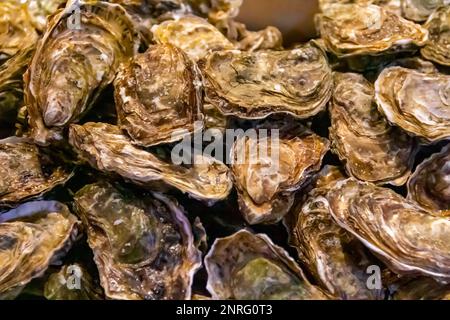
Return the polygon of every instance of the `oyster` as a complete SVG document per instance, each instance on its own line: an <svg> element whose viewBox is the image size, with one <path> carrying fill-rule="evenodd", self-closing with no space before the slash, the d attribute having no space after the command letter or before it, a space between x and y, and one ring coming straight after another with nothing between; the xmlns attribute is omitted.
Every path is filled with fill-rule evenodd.
<svg viewBox="0 0 450 320"><path fill-rule="evenodd" d="M415 172L410 178L408 182L408 199L414 200L426 209L435 211L440 210L450 210L450 183L449 179L450 173L450 145L446 145L441 152L434 154L428 159L423 162L417 167Z"/></svg>
<svg viewBox="0 0 450 320"><path fill-rule="evenodd" d="M396 185L403 185L410 175L414 162L416 150L414 140L398 128L390 126L382 115L378 112L374 98L374 89L372 84L361 75L353 73L334 73L334 79L335 83L333 97L329 108L331 120L330 137L332 144L332 149L346 165L348 174L358 179L380 184L389 183Z"/></svg>
<svg viewBox="0 0 450 320"><path fill-rule="evenodd" d="M26 6L18 0L2 0L0 4L0 64L26 47L35 43L38 39L38 35L31 22Z"/></svg>
<svg viewBox="0 0 450 320"><path fill-rule="evenodd" d="M333 4L324 13L317 15L317 23L318 29L327 49L340 58L358 55L376 55L406 51L412 51L425 44L428 38L428 34L427 30L418 25L380 7L375 5L343 4Z"/></svg>
<svg viewBox="0 0 450 320"><path fill-rule="evenodd" d="M424 28L428 29L429 33L429 40L426 45L421 51L422 56L429 60L430 60L445 66L450 66L450 32L449 28L450 22L450 5L438 8L433 14L432 14L424 25Z"/></svg>
<svg viewBox="0 0 450 320"><path fill-rule="evenodd" d="M404 0L319 0L319 7L322 12L328 9L329 6L337 3L340 4L351 4L353 3L363 5L367 5L371 4L379 6L383 8L388 11L392 12L396 14L401 15L401 2Z"/></svg>
<svg viewBox="0 0 450 320"><path fill-rule="evenodd" d="M197 61L204 58L209 52L234 49L235 47L223 34L207 21L199 17L188 15L175 20L169 20L152 27L152 32L156 42L162 44L171 44L178 47L184 51L192 60Z"/></svg>
<svg viewBox="0 0 450 320"><path fill-rule="evenodd" d="M324 109L331 95L332 81L332 75L325 54L311 42L293 50L287 51L268 51L246 52L233 50L216 52L209 55L201 65L204 76L206 94L209 101L225 114L250 119L260 119L274 113L289 113L301 119L308 118L315 115Z"/></svg>
<svg viewBox="0 0 450 320"><path fill-rule="evenodd" d="M47 300L101 300L103 296L102 290L98 287L96 285L93 279L86 269L82 265L75 263L76 264L65 265L57 272L51 274L45 284L44 291L44 295Z"/></svg>
<svg viewBox="0 0 450 320"><path fill-rule="evenodd" d="M207 19L213 23L218 23L218 22L234 18L238 16L241 5L242 7L243 0L186 0L186 1L194 11L196 13L203 16L209 18Z"/></svg>
<svg viewBox="0 0 450 320"><path fill-rule="evenodd" d="M382 188L369 183L360 182L351 178L337 183L327 196L332 214L337 223L360 240L378 256L394 271L400 274L420 274L446 280L450 279L450 219L442 214L435 214L422 208L414 203L405 199L390 189Z"/></svg>
<svg viewBox="0 0 450 320"><path fill-rule="evenodd" d="M136 52L139 39L129 16L121 6L101 1L89 1L83 2L76 1L69 5L62 11L53 16L45 33L37 48L30 66L25 76L25 95L31 129L31 135L37 144L46 145L62 139L62 129L70 123L77 122L93 104L104 87L112 82L120 62L131 56Z"/></svg>
<svg viewBox="0 0 450 320"><path fill-rule="evenodd" d="M45 30L48 20L47 18L55 13L58 9L63 7L69 1L65 0L16 0L26 4L28 12L31 18L31 20L35 28L41 32Z"/></svg>
<svg viewBox="0 0 450 320"><path fill-rule="evenodd" d="M196 125L196 121L203 122L202 108L202 85L200 72L184 52L172 45L156 45L151 47L143 54L139 54L131 61L121 67L114 82L116 106L120 127L125 130L136 144L146 146L172 142L182 139L184 135L188 135L194 132L194 129L201 130L203 125Z"/></svg>
<svg viewBox="0 0 450 320"><path fill-rule="evenodd" d="M345 179L337 167L327 167L322 170L314 184L316 188L311 191L300 204L296 207L286 216L284 221L290 235L289 244L297 250L300 258L308 268L315 280L333 296L343 299L383 299L383 290L369 289L367 284L370 276L367 272L369 266L377 265L377 261L368 253L366 249L356 238L336 224L332 218L326 197L327 192L332 189L333 185L338 181Z"/></svg>
<svg viewBox="0 0 450 320"><path fill-rule="evenodd" d="M158 300L177 299L189 299L191 295L191 286L194 274L201 265L201 254L194 245L194 239L189 222L185 216L182 208L174 201L164 195L155 193L142 197L118 188L106 182L102 182L86 186L75 194L75 208L80 215L88 233L88 242L94 253L94 259L99 270L101 283L107 297L113 299L137 300L144 299Z"/></svg>
<svg viewBox="0 0 450 320"><path fill-rule="evenodd" d="M216 239L210 251L205 258L205 265L208 275L207 289L214 299L259 300L308 300L327 299L326 295L307 281L302 271L285 250L275 244L264 234L253 234L246 230L242 230L228 237Z"/></svg>
<svg viewBox="0 0 450 320"><path fill-rule="evenodd" d="M409 133L423 138L430 142L436 141L450 137L450 76L438 73L432 74L427 74L415 70L398 67L391 67L383 70L376 81L375 86L375 97L380 111L385 115L389 122L398 126Z"/></svg>
<svg viewBox="0 0 450 320"><path fill-rule="evenodd" d="M25 138L11 137L0 141L0 177L0 206L5 205L10 205L30 198L37 197L49 191L56 186L65 183L72 175L63 168L58 166L35 145Z"/></svg>
<svg viewBox="0 0 450 320"><path fill-rule="evenodd" d="M231 169L238 194L239 207L246 221L250 224L264 223L269 224L279 222L292 206L294 199L294 192L300 189L314 172L320 169L323 157L328 151L329 143L326 139L319 137L300 125L296 124L289 124L284 127L273 126L272 128L281 128L280 132L275 135L262 134L262 130L268 131L264 124L259 126L260 135L246 135L236 140L231 151L232 165Z"/></svg>
<svg viewBox="0 0 450 320"><path fill-rule="evenodd" d="M402 0L402 12L404 17L410 20L421 22L426 21L429 16L440 6L446 6L450 5L450 0Z"/></svg>
<svg viewBox="0 0 450 320"><path fill-rule="evenodd" d="M116 126L103 123L87 123L83 125L71 125L69 132L69 141L81 158L85 160L93 167L106 172L115 173L141 186L154 188L164 184L178 189L187 193L194 198L211 203L225 199L230 193L232 186L228 167L215 159L199 156L194 159L193 164L190 168L176 165L163 161L151 153L133 146L131 140Z"/></svg>
<svg viewBox="0 0 450 320"><path fill-rule="evenodd" d="M19 109L22 105L23 101L23 81L22 77L24 72L25 72L34 50L34 46L32 45L19 51L13 56L0 66L0 123L9 124L14 124Z"/></svg>
<svg viewBox="0 0 450 320"><path fill-rule="evenodd" d="M67 251L70 247L77 234L78 220L64 204L54 201L37 201L26 203L0 215L0 299L11 298L17 295L25 285L33 279L42 275L50 264L56 263Z"/></svg>
<svg viewBox="0 0 450 320"><path fill-rule="evenodd" d="M412 279L408 279L396 287L393 294L393 299L396 300L450 300L450 284L443 284L438 282L432 278L422 277Z"/></svg>

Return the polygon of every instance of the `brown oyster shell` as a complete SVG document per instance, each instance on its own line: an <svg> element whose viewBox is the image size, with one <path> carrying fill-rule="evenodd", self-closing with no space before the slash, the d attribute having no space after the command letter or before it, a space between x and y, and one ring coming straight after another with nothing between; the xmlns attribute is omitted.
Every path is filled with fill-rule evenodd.
<svg viewBox="0 0 450 320"><path fill-rule="evenodd" d="M366 249L355 237L335 223L330 213L330 209L326 197L327 192L332 189L335 183L345 178L337 167L327 166L318 174L314 183L316 187L306 195L304 200L291 210L284 220L289 234L289 244L297 250L299 257L317 282L331 294L337 298L353 300L364 300L383 299L384 295L382 290L373 290L368 288L367 284L370 274L366 273L369 266L377 265L378 261L371 256Z"/></svg>
<svg viewBox="0 0 450 320"><path fill-rule="evenodd" d="M135 56L132 61L122 66L118 73L114 82L116 108L119 121L119 126L129 134L135 144L149 146L177 141L197 130L201 130L203 126L202 103L202 82L199 70L183 51L171 45L156 45L150 47L145 53Z"/></svg>
<svg viewBox="0 0 450 320"><path fill-rule="evenodd" d="M332 144L332 149L346 165L346 171L352 176L361 180L380 184L389 183L395 185L403 185L410 175L414 162L416 151L414 140L398 128L390 126L382 115L378 112L374 97L374 89L372 84L361 75L353 73L334 73L334 79L335 83L333 97L329 108L331 120L330 137Z"/></svg>
<svg viewBox="0 0 450 320"><path fill-rule="evenodd" d="M319 8L322 12L328 9L329 6L335 4L353 4L367 5L371 4L379 6L383 8L388 11L392 12L401 16L401 2L404 0L319 0Z"/></svg>
<svg viewBox="0 0 450 320"><path fill-rule="evenodd" d="M441 152L434 154L419 165L416 169L414 173L410 178L408 182L408 199L416 201L419 204L426 209L435 211L440 210L450 210L450 144L441 150Z"/></svg>
<svg viewBox="0 0 450 320"><path fill-rule="evenodd" d="M27 10L30 16L32 22L35 28L41 32L45 31L46 26L48 22L48 18L56 12L60 8L64 7L67 1L68 0L14 0L17 1L21 1L22 3L26 3Z"/></svg>
<svg viewBox="0 0 450 320"><path fill-rule="evenodd" d="M438 73L432 74L427 74L415 70L398 67L385 68L375 83L375 97L379 109L386 117L389 122L398 126L409 133L423 138L430 142L441 140L450 137L450 76Z"/></svg>
<svg viewBox="0 0 450 320"><path fill-rule="evenodd" d="M18 202L28 199L40 196L49 191L56 186L64 184L73 174L59 166L55 165L52 161L45 156L40 149L26 138L10 137L0 141L0 178L0 206L10 206Z"/></svg>
<svg viewBox="0 0 450 320"><path fill-rule="evenodd" d="M281 128L277 137L269 134L257 136L246 135L236 140L232 148L230 158L232 162L231 170L238 195L239 208L245 219L250 224L257 224L261 223L270 224L279 222L292 206L294 199L294 192L300 189L308 180L313 173L319 170L324 156L329 148L329 143L326 139L319 137L300 125L296 124L289 124L285 127L279 127L275 125L271 128L262 124L257 129L266 129Z"/></svg>
<svg viewBox="0 0 450 320"><path fill-rule="evenodd" d="M425 210L413 202L405 199L390 189L382 188L369 183L360 182L351 178L337 183L327 195L332 215L338 224L359 239L388 265L390 269L400 274L423 275L445 280L450 280L450 219L443 214Z"/></svg>
<svg viewBox="0 0 450 320"><path fill-rule="evenodd" d="M61 256L67 252L78 232L77 227L79 222L75 216L71 214L66 205L56 201L37 201L26 203L0 215L0 299L12 298L18 294L24 286L34 278L41 277L49 265L58 262Z"/></svg>
<svg viewBox="0 0 450 320"><path fill-rule="evenodd" d="M204 19L199 17L188 15L179 18L175 20L169 20L152 27L153 36L155 41L160 44L171 44L180 48L193 60L197 62L207 56L208 53L215 51L234 49L235 47L222 33L207 21Z"/></svg>
<svg viewBox="0 0 450 320"><path fill-rule="evenodd" d="M268 51L246 52L233 50L216 52L209 55L201 65L205 81L206 95L210 102L218 108L226 115L234 115L241 118L254 119L260 119L274 113L288 113L304 120L324 110L325 106L331 95L332 79L331 71L324 53L313 42L289 51Z"/></svg>
<svg viewBox="0 0 450 320"><path fill-rule="evenodd" d="M358 55L376 55L414 50L424 45L428 38L428 34L427 30L418 25L380 7L375 5L343 4L333 4L322 13L317 16L317 25L321 36L325 43L327 49L340 58Z"/></svg>
<svg viewBox="0 0 450 320"><path fill-rule="evenodd" d="M185 216L182 208L173 200L161 194L154 193L143 198L133 194L129 191L121 190L106 182L85 186L75 196L75 204L77 211L81 216L88 233L88 242L94 253L94 259L99 270L101 283L107 297L113 299L138 300L144 299L157 300L180 299L191 299L191 287L194 274L201 265L201 254L194 245L194 238L189 222Z"/></svg>
<svg viewBox="0 0 450 320"><path fill-rule="evenodd" d="M450 300L450 285L441 283L432 278L422 277L417 278L400 280L400 283L396 285L393 294L393 300Z"/></svg>
<svg viewBox="0 0 450 320"><path fill-rule="evenodd" d="M162 160L151 153L133 146L131 139L127 136L116 126L103 123L87 123L83 125L71 125L69 132L69 141L79 156L93 167L105 172L117 174L139 185L150 188L160 188L161 184L176 188L196 199L212 203L227 198L232 188L228 167L221 162L209 157L199 156L194 159L191 167L178 166Z"/></svg>
<svg viewBox="0 0 450 320"><path fill-rule="evenodd" d="M137 51L139 38L130 17L120 5L99 1L87 1L69 3L67 7L53 16L44 35L37 47L36 52L25 76L25 95L31 129L31 135L37 144L46 145L62 139L62 130L69 124L78 121L92 106L104 87L112 82L120 63L131 56ZM80 18L79 24L76 17Z"/></svg>
<svg viewBox="0 0 450 320"><path fill-rule="evenodd" d="M427 59L445 66L450 66L450 32L449 28L450 22L450 4L439 8L432 14L424 25L424 26L429 32L429 40L426 45L421 51L422 56Z"/></svg>
<svg viewBox="0 0 450 320"><path fill-rule="evenodd" d="M205 265L208 275L207 289L214 299L230 300L256 300L260 299L267 300L310 300L327 299L326 295L308 282L300 268L284 249L276 245L264 234L254 234L246 230L241 230L229 237L216 239L210 251L205 258Z"/></svg>
<svg viewBox="0 0 450 320"><path fill-rule="evenodd" d="M439 6L450 5L450 2L447 0L402 0L401 5L402 3L402 13L405 18L418 22L425 22L428 18Z"/></svg>

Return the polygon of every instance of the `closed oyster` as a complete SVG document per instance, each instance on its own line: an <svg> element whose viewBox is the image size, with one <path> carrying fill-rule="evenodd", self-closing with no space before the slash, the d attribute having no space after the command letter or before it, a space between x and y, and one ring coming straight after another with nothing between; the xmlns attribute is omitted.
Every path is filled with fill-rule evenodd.
<svg viewBox="0 0 450 320"><path fill-rule="evenodd" d="M341 299L384 299L382 290L373 290L368 288L368 279L371 274L366 272L369 266L377 265L377 261L369 254L364 246L352 235L337 225L332 218L326 197L327 192L331 189L336 182L345 179L337 167L327 167L319 174L318 180L313 184L317 187L311 191L302 202L285 217L285 221L290 237L289 242L291 246L297 250L300 258L308 268L316 281L332 295Z"/></svg>
<svg viewBox="0 0 450 320"><path fill-rule="evenodd" d="M380 7L375 5L343 4L334 4L322 13L317 16L317 23L318 29L327 49L340 58L358 55L377 55L397 52L414 50L424 45L428 37L427 30L418 25Z"/></svg>
<svg viewBox="0 0 450 320"><path fill-rule="evenodd" d="M402 12L404 17L410 20L421 22L426 21L432 12L440 6L446 5L450 5L450 0L402 0Z"/></svg>
<svg viewBox="0 0 450 320"><path fill-rule="evenodd" d="M229 175L229 168L222 163L212 158L200 156L194 159L193 164L190 168L171 164L160 159L151 153L133 146L131 140L116 126L103 123L87 123L83 125L71 125L69 132L69 141L81 158L85 160L93 167L106 172L115 173L139 185L152 188L158 187L162 183L187 193L194 198L211 203L225 199L230 193L232 185Z"/></svg>
<svg viewBox="0 0 450 320"><path fill-rule="evenodd" d="M274 244L269 237L263 234L253 234L246 230L242 230L228 237L216 239L210 251L205 258L205 265L208 275L207 289L214 299L257 300L308 300L327 299L326 295L308 282L300 268L284 249Z"/></svg>
<svg viewBox="0 0 450 320"><path fill-rule="evenodd" d="M398 128L390 126L382 115L378 112L374 98L374 89L372 84L361 75L353 73L334 73L334 80L335 84L333 98L329 108L331 120L330 137L332 144L332 149L346 165L346 169L349 175L361 180L382 184L389 183L396 185L403 185L411 173L415 157L415 144L412 138Z"/></svg>
<svg viewBox="0 0 450 320"><path fill-rule="evenodd" d="M0 123L12 125L15 122L19 108L22 106L23 100L23 73L25 72L34 50L34 45L30 46L19 51L13 56L0 66Z"/></svg>
<svg viewBox="0 0 450 320"><path fill-rule="evenodd" d="M420 274L446 280L450 279L450 219L441 214L437 214L427 211L414 203L405 199L390 189L382 188L369 183L364 183L351 178L337 183L327 195L332 215L338 224L359 239L388 265L391 269L400 274Z"/></svg>
<svg viewBox="0 0 450 320"><path fill-rule="evenodd" d="M450 183L449 179L450 173L450 144L449 146L444 147L441 152L434 154L428 159L423 162L417 167L415 172L410 178L408 182L408 199L414 200L426 209L437 211L438 210L450 210Z"/></svg>
<svg viewBox="0 0 450 320"><path fill-rule="evenodd" d="M152 32L156 42L162 44L171 44L180 48L194 61L198 61L206 56L209 52L234 49L235 47L223 34L207 21L199 17L189 15L173 20L169 20L152 27Z"/></svg>
<svg viewBox="0 0 450 320"><path fill-rule="evenodd" d="M116 106L120 127L125 130L136 144L147 146L177 141L197 130L202 130L202 125L196 125L196 121L203 122L202 108L202 85L200 71L183 51L171 45L156 45L150 47L144 54L140 54L127 64L122 66L114 82Z"/></svg>
<svg viewBox="0 0 450 320"><path fill-rule="evenodd" d="M201 254L194 245L194 239L189 222L185 216L183 210L176 202L165 196L155 193L142 197L116 187L106 182L102 182L86 186L75 194L75 208L80 215L88 233L88 242L94 253L94 259L99 270L101 283L107 297L113 299L138 300L143 299L156 300L179 299L191 299L191 287L194 274L201 265Z"/></svg>
<svg viewBox="0 0 450 320"><path fill-rule="evenodd" d="M12 298L18 294L24 286L34 278L42 276L49 265L57 262L67 251L70 247L77 234L78 220L64 204L54 201L37 201L26 203L0 215L0 299Z"/></svg>
<svg viewBox="0 0 450 320"><path fill-rule="evenodd" d="M45 284L44 291L44 295L47 300L101 300L103 296L102 290L98 287L93 279L86 269L82 265L75 263L76 264L65 265L57 272L51 274Z"/></svg>
<svg viewBox="0 0 450 320"><path fill-rule="evenodd" d="M239 207L246 221L250 224L267 223L265 224L278 223L292 206L294 199L294 192L300 189L314 172L319 170L324 156L328 151L329 143L326 139L319 137L300 125L294 124L281 128L280 132L276 131L277 135L269 135L264 124L258 127L260 135L246 135L236 140L231 151L232 165L231 169L238 194ZM273 126L271 129L281 127ZM265 134L261 131L265 129Z"/></svg>
<svg viewBox="0 0 450 320"><path fill-rule="evenodd" d="M426 45L421 51L422 56L429 60L430 60L445 66L450 66L450 32L449 28L450 22L450 5L438 8L433 14L432 14L424 25L424 26L429 32L429 40Z"/></svg>
<svg viewBox="0 0 450 320"><path fill-rule="evenodd" d="M267 51L247 52L232 50L211 53L202 64L207 98L226 115L235 115L242 118L253 119L260 119L274 113L289 113L300 119L305 119L315 115L324 109L331 95L332 81L331 69L328 65L326 55L317 47L312 42L290 51Z"/></svg>
<svg viewBox="0 0 450 320"><path fill-rule="evenodd" d="M38 38L38 36L31 22L26 6L18 0L2 0L0 4L0 64L26 47L36 42Z"/></svg>
<svg viewBox="0 0 450 320"><path fill-rule="evenodd" d="M412 279L408 279L396 287L393 294L393 299L396 300L450 300L450 284L443 284L437 281L432 278L422 277Z"/></svg>
<svg viewBox="0 0 450 320"><path fill-rule="evenodd" d="M375 97L380 111L385 115L389 122L398 126L409 133L423 138L430 142L436 141L450 137L450 76L438 73L432 74L427 74L415 70L398 67L385 68L376 81L375 86Z"/></svg>
<svg viewBox="0 0 450 320"><path fill-rule="evenodd" d="M47 145L53 141L62 139L61 131L66 126L80 119L93 104L104 87L112 82L120 62L134 54L137 49L138 40L133 23L129 16L121 6L101 1L89 1L83 2L75 2L53 16L45 33L37 48L30 66L25 76L26 89L25 94L31 128L31 135L38 144Z"/></svg>
<svg viewBox="0 0 450 320"><path fill-rule="evenodd" d="M58 185L63 184L71 177L71 173L53 163L51 159L44 154L38 147L25 138L10 137L0 141L0 177L0 206L5 205L12 205L23 200L40 196Z"/></svg>

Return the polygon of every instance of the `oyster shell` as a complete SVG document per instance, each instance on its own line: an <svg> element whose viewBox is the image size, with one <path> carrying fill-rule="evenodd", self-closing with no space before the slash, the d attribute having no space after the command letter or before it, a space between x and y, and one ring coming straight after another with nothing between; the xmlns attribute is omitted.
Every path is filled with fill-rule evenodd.
<svg viewBox="0 0 450 320"><path fill-rule="evenodd" d="M450 5L450 0L402 0L401 5L402 3L402 12L404 17L410 20L421 22L426 21L429 16L440 6L446 6Z"/></svg>
<svg viewBox="0 0 450 320"><path fill-rule="evenodd" d="M293 50L287 51L268 51L246 52L233 50L216 52L209 55L201 65L204 77L206 95L210 102L226 115L235 115L242 118L253 119L260 119L274 113L289 113L301 119L305 119L315 115L324 109L331 95L332 81L331 71L324 53L311 42Z"/></svg>
<svg viewBox="0 0 450 320"><path fill-rule="evenodd" d="M222 33L207 21L204 19L199 17L188 15L175 20L169 20L152 27L153 36L156 42L160 44L171 44L180 48L193 60L197 62L207 56L208 53L215 51L234 49L235 47Z"/></svg>
<svg viewBox="0 0 450 320"><path fill-rule="evenodd" d="M358 55L376 55L406 51L412 51L425 44L428 38L428 34L427 30L418 25L380 7L375 5L343 4L333 4L322 13L317 16L317 23L318 29L327 49L340 58Z"/></svg>
<svg viewBox="0 0 450 320"><path fill-rule="evenodd" d="M75 1L64 9L53 16L44 35L38 46L30 66L25 76L25 95L31 129L31 135L37 144L46 145L62 139L62 131L65 126L80 119L93 104L104 87L112 82L120 62L130 57L136 52L139 40L130 17L121 6L101 1L89 1L83 2Z"/></svg>
<svg viewBox="0 0 450 320"><path fill-rule="evenodd" d="M284 127L273 126L272 128L282 128L277 136L267 134L258 136L245 135L237 139L232 148L230 158L232 162L231 170L238 195L239 208L245 219L250 224L256 224L263 223L267 224L276 223L282 219L292 206L294 199L294 192L300 189L314 172L319 170L324 156L329 148L329 141L320 137L298 124L289 124ZM257 129L272 129L262 123Z"/></svg>
<svg viewBox="0 0 450 320"><path fill-rule="evenodd" d="M56 165L35 145L25 138L12 137L0 140L0 177L0 206L7 205L12 205L16 203L30 198L37 197L49 191L56 186L64 183L73 175L61 167Z"/></svg>
<svg viewBox="0 0 450 320"><path fill-rule="evenodd" d="M401 8L401 2L404 0L319 0L319 7L322 12L328 9L329 6L335 4L351 4L353 3L363 5L367 5L371 4L379 6L383 8L388 11L392 12L401 16L402 11Z"/></svg>
<svg viewBox="0 0 450 320"><path fill-rule="evenodd" d="M442 149L442 151L433 155L419 165L414 173L410 178L408 182L408 199L413 200L420 204L424 208L435 211L440 210L450 210L450 183L449 179L450 171L450 145L448 145Z"/></svg>
<svg viewBox="0 0 450 320"><path fill-rule="evenodd" d="M370 275L366 272L368 267L378 263L367 251L365 247L352 235L337 225L332 218L326 197L327 192L332 189L336 182L345 179L338 168L326 166L318 175L317 180L314 184L316 188L306 195L305 199L286 216L284 221L289 233L289 244L297 250L299 257L308 268L316 281L332 295L341 299L371 299L383 299L383 290L373 290L368 288L367 283Z"/></svg>
<svg viewBox="0 0 450 320"><path fill-rule="evenodd" d="M334 80L335 84L332 101L329 108L331 120L330 137L332 144L332 149L346 165L346 171L352 176L358 179L380 184L389 183L396 185L403 185L410 175L415 158L416 150L414 140L398 128L390 126L382 115L378 112L374 98L374 89L372 84L361 75L353 73L334 73Z"/></svg>
<svg viewBox="0 0 450 320"><path fill-rule="evenodd" d="M54 201L37 201L26 203L0 215L0 299L12 298L18 294L24 286L34 278L41 276L50 265L58 261L67 251L70 247L77 234L78 220L64 204Z"/></svg>
<svg viewBox="0 0 450 320"><path fill-rule="evenodd" d="M96 285L93 279L86 269L81 265L77 263L65 265L57 272L51 274L46 281L44 289L44 295L47 300L103 300L103 295L102 290Z"/></svg>
<svg viewBox="0 0 450 320"><path fill-rule="evenodd" d="M156 45L150 47L145 53L135 56L133 60L121 67L114 82L116 108L120 127L127 132L135 144L147 146L177 141L197 130L201 130L203 126L196 125L196 121L202 123L203 119L202 110L202 85L200 72L183 51L171 45Z"/></svg>
<svg viewBox="0 0 450 320"><path fill-rule="evenodd" d="M31 22L31 19L28 13L26 6L17 0L2 0L0 4L0 64L26 47L35 43L38 39L38 35Z"/></svg>
<svg viewBox="0 0 450 320"><path fill-rule="evenodd" d="M32 22L35 28L41 32L45 30L48 21L48 17L54 14L58 9L63 7L69 1L65 0L16 0L26 4L28 13L29 13Z"/></svg>
<svg viewBox="0 0 450 320"><path fill-rule="evenodd" d="M429 32L429 40L426 45L421 51L422 56L429 60L430 60L445 66L450 66L450 33L449 29L450 21L450 5L439 8L432 14L424 25L424 26Z"/></svg>
<svg viewBox="0 0 450 320"><path fill-rule="evenodd" d="M413 135L421 137L430 142L441 140L450 137L450 76L438 73L432 74L427 74L415 70L398 67L385 68L379 76L375 83L375 97L379 109L386 117L389 122L394 124Z"/></svg>
<svg viewBox="0 0 450 320"><path fill-rule="evenodd" d="M418 277L420 278L409 279L409 281L405 281L399 285L395 290L393 294L393 299L396 300L450 300L450 284L443 284L438 282L432 278L422 277Z"/></svg>
<svg viewBox="0 0 450 320"><path fill-rule="evenodd" d="M327 299L326 295L308 282L300 268L284 249L274 244L269 237L263 234L253 234L246 230L242 230L228 237L216 239L210 251L205 258L205 265L208 275L207 289L214 299L259 300L308 300Z"/></svg>
<svg viewBox="0 0 450 320"><path fill-rule="evenodd" d="M81 158L85 160L93 167L106 172L115 173L141 186L154 188L162 184L174 187L189 194L191 197L211 203L225 199L230 193L232 186L228 167L215 159L199 156L194 159L192 167L188 168L171 164L160 159L151 153L133 146L131 140L116 126L103 123L87 123L83 125L71 125L69 132L69 141Z"/></svg>
<svg viewBox="0 0 450 320"><path fill-rule="evenodd" d="M94 253L94 259L99 270L101 283L107 297L113 299L139 300L144 299L158 300L177 299L191 299L191 286L194 274L201 265L201 254L194 245L194 239L189 222L185 216L182 208L173 200L161 194L153 193L142 198L128 191L122 190L106 182L102 182L86 186L75 194L75 208L80 215L88 233L88 242Z"/></svg>
<svg viewBox="0 0 450 320"><path fill-rule="evenodd" d="M327 195L332 215L338 224L360 240L377 255L394 271L400 274L420 274L446 280L450 279L450 243L449 239L450 231L450 219L442 214L437 214L423 209L414 203L405 199L390 189L382 188L369 183L364 183L351 178L336 184Z"/></svg>
<svg viewBox="0 0 450 320"><path fill-rule="evenodd" d="M241 5L242 7L243 0L186 0L186 1L194 11L196 13L203 16L207 17L209 21L215 23L226 20L234 18L238 16Z"/></svg>

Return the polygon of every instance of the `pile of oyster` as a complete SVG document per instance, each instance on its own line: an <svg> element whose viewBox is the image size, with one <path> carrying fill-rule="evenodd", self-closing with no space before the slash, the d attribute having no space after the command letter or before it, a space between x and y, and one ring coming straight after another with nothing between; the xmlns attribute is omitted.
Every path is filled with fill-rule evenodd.
<svg viewBox="0 0 450 320"><path fill-rule="evenodd" d="M0 299L120 299L124 300L195 299L450 299L450 1L444 0L319 0L320 11L316 16L317 38L287 47L279 30L271 26L255 32L236 20L243 0L1 0L0 13Z"/></svg>

